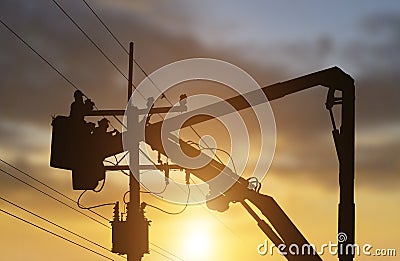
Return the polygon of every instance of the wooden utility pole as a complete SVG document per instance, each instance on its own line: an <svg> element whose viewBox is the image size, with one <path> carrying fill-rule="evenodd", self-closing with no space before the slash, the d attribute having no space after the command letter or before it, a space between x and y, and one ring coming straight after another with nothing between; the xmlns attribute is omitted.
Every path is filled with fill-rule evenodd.
<svg viewBox="0 0 400 261"><path fill-rule="evenodd" d="M130 101L133 91L133 44L131 41L129 48L129 66L128 89L127 123L127 129L129 137L129 143L128 145L130 170L129 173L129 189L130 199L128 205L128 211L127 220L129 231L128 237L129 241L127 259L129 261L140 261L143 255L142 250L138 245L142 245L140 234L142 234L137 232L142 230L140 221L144 218L140 206L140 191L139 148L139 133L141 130L139 127L139 113L138 108L133 105Z"/></svg>

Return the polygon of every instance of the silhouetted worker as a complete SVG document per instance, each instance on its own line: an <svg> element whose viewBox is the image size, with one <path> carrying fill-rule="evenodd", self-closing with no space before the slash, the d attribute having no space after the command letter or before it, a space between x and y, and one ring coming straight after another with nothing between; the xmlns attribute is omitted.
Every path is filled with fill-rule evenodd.
<svg viewBox="0 0 400 261"><path fill-rule="evenodd" d="M94 104L90 99L83 100L83 93L79 90L74 91L74 97L75 101L71 104L70 113L70 118L72 126L76 133L76 141L78 144L80 139L86 139L89 134L94 130L95 124L91 122L87 122L83 119L85 115L93 110Z"/></svg>
<svg viewBox="0 0 400 261"><path fill-rule="evenodd" d="M100 139L105 137L109 137L119 133L119 131L115 129L113 131L109 132L107 132L107 130L109 126L109 121L106 119L104 118L99 121L98 122L98 127L96 127L93 131L93 135L99 142L101 141Z"/></svg>
<svg viewBox="0 0 400 261"><path fill-rule="evenodd" d="M105 178L105 169L103 163L104 159L109 156L109 149L112 148L114 134L118 134L120 132L114 129L114 130L110 132L106 132L109 126L109 121L104 118L98 121L98 127L95 128L91 136L92 146L93 150L90 159L91 159L88 163L91 167L91 175L94 175L97 179L99 181Z"/></svg>
<svg viewBox="0 0 400 261"><path fill-rule="evenodd" d="M70 113L70 118L75 121L79 122L83 122L84 120L84 115L89 112L93 111L94 103L89 99L85 99L87 100L83 101L83 93L79 90L78 90L74 92L74 97L75 101L71 104Z"/></svg>
<svg viewBox="0 0 400 261"><path fill-rule="evenodd" d="M106 132L109 126L109 121L104 118L99 121L98 122L98 127L95 128L91 136L92 138L93 147L95 148L93 152L95 158L99 159L99 160L103 161L104 158L108 157L110 149L114 148L115 138L118 133L119 135L119 131L114 129L114 130L110 132Z"/></svg>

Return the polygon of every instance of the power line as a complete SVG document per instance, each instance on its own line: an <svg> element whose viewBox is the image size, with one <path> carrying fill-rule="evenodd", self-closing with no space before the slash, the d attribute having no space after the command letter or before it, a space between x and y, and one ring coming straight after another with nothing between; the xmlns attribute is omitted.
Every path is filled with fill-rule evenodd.
<svg viewBox="0 0 400 261"><path fill-rule="evenodd" d="M129 55L129 53L127 49L125 48L121 42L115 35L111 30L109 26L107 26L107 25L96 12L87 2L86 0L82 0L84 3L90 10L93 14L103 26L110 34L113 38L119 45L124 51L125 53ZM149 78L149 79L153 84L153 85L157 87L150 77L148 75L142 66L138 63L136 59L133 59L134 62L139 68L145 76Z"/></svg>
<svg viewBox="0 0 400 261"><path fill-rule="evenodd" d="M220 223L229 231L234 235L239 238L239 236L224 222L219 218L213 214L211 213L213 212L208 211L207 207L202 204L201 206L214 218ZM198 191L206 198L207 196L199 187L193 178L190 177L190 180L195 184Z"/></svg>
<svg viewBox="0 0 400 261"><path fill-rule="evenodd" d="M125 52L125 53L129 55L129 53L125 47L123 46L119 40L111 30L100 17L88 3L84 0L82 0L85 4L95 16L103 26L111 35L114 39ZM139 63L136 59L133 58L134 63L137 65L142 72L150 81L157 90L161 92L161 91L141 65ZM231 229L222 221L221 220L210 213L210 214L226 227L228 230L235 234L232 229ZM201 139L200 135L193 126L190 126L190 127L197 137ZM173 106L172 102L170 101L166 95L164 95L164 96L170 105ZM143 155L145 155L150 161L154 163L143 151L141 151ZM203 140L204 143L209 150L210 146ZM222 163L222 160L216 155L217 160ZM145 100L145 97L141 94L139 90L135 90L142 96ZM161 118L162 119L164 118L159 114L158 114ZM201 191L204 196L205 196L203 192Z"/></svg>
<svg viewBox="0 0 400 261"><path fill-rule="evenodd" d="M0 22L11 32L30 49L55 71L74 88L81 91L76 85L63 74L37 51L27 42L18 34L12 29L0 18ZM75 21L55 0L52 0L59 8L74 24L85 36L102 54L120 73L127 81L128 79L126 76L104 52ZM158 90L161 91L155 84L149 76L135 59L134 60L135 62L141 70L149 79ZM193 126L189 126L196 134L200 139L201 137L199 134L194 128ZM116 117L114 117L122 126L124 124ZM171 101L165 96L167 100L171 106L173 105ZM145 97L138 91L138 92L145 100ZM218 160L222 163L222 161L216 156ZM132 84L135 89L137 87ZM159 115L163 120L163 118L159 113ZM142 150L141 153L145 154ZM83 95L88 98L85 94ZM209 146L205 143L207 147ZM93 9L92 9L95 14Z"/></svg>
<svg viewBox="0 0 400 261"><path fill-rule="evenodd" d="M99 46L86 32L65 10L56 0L52 0L52 1L67 17L81 32L95 47L113 66L127 81L128 79L128 78L116 64L111 60ZM115 115L114 117L123 127L124 125ZM139 94L145 99L144 95L142 94L138 91ZM132 82L132 86L136 89L136 87ZM144 155L145 153L139 149Z"/></svg>
<svg viewBox="0 0 400 261"><path fill-rule="evenodd" d="M76 84L75 84L68 78L58 69L43 56L25 40L14 30L9 26L0 18L0 21L3 25L5 27L18 39L26 46L32 51L39 57L48 65L60 76L75 89L81 91L85 97L89 99L89 97L85 94L83 93L81 89L78 88ZM95 104L95 108L97 108L96 106Z"/></svg>
<svg viewBox="0 0 400 261"><path fill-rule="evenodd" d="M26 41L0 18L0 22L11 32L22 42L32 51L37 55L47 64L65 80L74 88L77 90L79 90L83 93L80 89L59 70L45 58ZM123 127L124 125L119 118L118 119L115 115L114 117ZM139 149L143 155L147 156L140 148ZM84 94L85 98L89 98L88 96ZM95 108L98 110L97 106L95 104ZM143 98L145 97L139 92L137 93L140 93ZM151 160L154 165L155 163L151 159L149 160Z"/></svg>
<svg viewBox="0 0 400 261"><path fill-rule="evenodd" d="M56 0L52 0L52 1L68 18L84 35L96 48L114 67L118 72L128 80L128 79L118 66L108 57L105 53L94 41L79 25L64 9Z"/></svg>
<svg viewBox="0 0 400 261"><path fill-rule="evenodd" d="M36 50L16 32L10 27L0 18L0 22L18 39L23 43L32 51L37 55L66 81L74 88L77 90L80 90L76 85L63 74L53 65ZM111 229L112 228L97 220L78 210L57 199L24 181L1 169L0 170L3 172L36 190L44 194L60 203L89 218L106 227ZM71 201L77 203L76 201L72 199L58 191L50 187L44 183L34 178L29 174L2 160L0 160L4 163L24 174L57 193L61 195ZM99 214L92 210L88 210L99 216L106 220L108 220L107 218ZM140 149L141 153L147 157L151 161L155 164L152 160ZM123 125L118 118L116 119ZM152 245L157 246L156 244L152 243ZM164 251L168 253L168 251L164 249ZM87 94L84 96L88 98ZM164 248L158 246L160 249ZM142 95L143 99L145 97Z"/></svg>
<svg viewBox="0 0 400 261"><path fill-rule="evenodd" d="M101 18L92 7L88 4L86 0L82 0L84 3L90 10L95 16L103 26L110 34L118 44L124 51L125 53L129 55L129 53L127 49L123 46L121 42ZM138 66L142 73L149 79L152 84L157 90L161 92L160 88L159 88L144 69L139 63L136 59L133 58L134 63ZM232 229L229 228L224 222L213 215L211 215L215 218L221 223L229 230L233 233L235 234ZM197 137L201 139L200 135L193 126L189 126L196 135ZM149 155L145 154L140 148L141 153L155 165L154 161L147 156ZM165 98L171 106L173 106L172 102L169 99L165 94L164 96ZM145 99L144 95L138 90L135 90L143 97L141 98ZM204 144L206 145L207 149L211 149L209 145L203 140ZM222 163L222 160L216 155L217 160ZM164 118L159 114L157 114L161 117L162 121ZM187 205L185 205L185 207L182 212L186 209ZM204 196L205 196L203 192L200 190ZM121 122L120 123L123 125Z"/></svg>
<svg viewBox="0 0 400 261"><path fill-rule="evenodd" d="M77 209L74 208L62 201L39 189L32 185L26 182L10 173L0 168L0 171L17 180L34 189L51 198L56 201L73 210L89 218L105 227L110 228L110 226L105 224L100 221L99 221Z"/></svg>
<svg viewBox="0 0 400 261"><path fill-rule="evenodd" d="M73 19L71 15L69 15L66 11L56 0L52 0L52 1L65 15L78 29L95 47L102 55L102 56L106 58L121 75L128 81L129 81L128 77L124 74L120 68L111 60L99 46L77 22ZM115 115L114 117L123 127L124 125ZM138 93L143 97L141 98L145 99L145 97L139 90ZM132 86L135 90L136 88L135 84L133 84L132 82ZM117 40L119 44L123 47L121 43ZM95 13L93 9L89 8L91 9L93 13ZM108 29L107 25L105 27ZM97 15L96 16L101 20Z"/></svg>
<svg viewBox="0 0 400 261"><path fill-rule="evenodd" d="M110 34L119 45L125 52L127 54L129 54L128 50L127 50L119 40L109 28L102 20L95 11L87 2L88 1L82 0L84 3L90 10L95 16L103 26Z"/></svg>
<svg viewBox="0 0 400 261"><path fill-rule="evenodd" d="M45 58L39 53L27 42L18 34L11 28L0 18L0 22L16 37L23 43L32 51L37 55L47 64L55 71L66 81L74 88L77 90L78 90L77 86L64 75L54 66Z"/></svg>
<svg viewBox="0 0 400 261"><path fill-rule="evenodd" d="M82 90L81 90L69 79L58 69L45 58L35 49L17 33L10 27L0 18L0 22L16 37L23 43L32 51L37 55L48 65L58 74L66 81L75 89L81 91L84 96L89 99L89 97L85 94L84 94ZM118 121L123 125L121 121L116 117L113 117ZM96 105L93 106L97 109L98 109Z"/></svg>
<svg viewBox="0 0 400 261"><path fill-rule="evenodd" d="M1 171L6 174L21 182L30 187L40 192L58 202L89 218L106 227L110 229L112 228L109 226L99 221L76 209L59 200L39 189L20 179L8 172L0 168L0 172ZM20 170L14 166L0 159L2 162L19 171L24 174L25 174L34 179L31 175ZM175 255L174 255L167 250L161 247L154 243L150 242L150 244L161 249L167 253L176 257L180 258ZM39 182L47 187L49 186L37 180ZM71 200L74 202L77 202L73 200L69 198ZM64 196L68 198L65 194ZM106 220L109 220L104 217Z"/></svg>
<svg viewBox="0 0 400 261"><path fill-rule="evenodd" d="M125 48L121 42L115 35L111 30L100 17L95 11L87 2L86 0L82 0L85 4L95 16L98 20L103 26L110 34L113 38L119 45L124 51L128 56L129 54L129 53L127 49ZM134 63L136 64L141 71L152 83L156 88L160 91L141 65L139 64L137 60L133 58ZM166 98L172 106L172 103Z"/></svg>
<svg viewBox="0 0 400 261"><path fill-rule="evenodd" d="M78 246L89 251L105 258L113 261L113 259L106 256L100 253L82 245L69 239L55 233L42 227L15 215L11 213L4 210L0 209L0 211L8 215L17 219L33 226L41 230L53 235L62 239Z"/></svg>
<svg viewBox="0 0 400 261"><path fill-rule="evenodd" d="M178 215L184 212L186 209L188 205L190 196L190 185L188 184L187 186L188 190L187 195L187 199L185 205L183 209L177 212L173 212L167 211L156 206L146 203L145 202L145 206L148 206L158 210L164 213L171 215Z"/></svg>
<svg viewBox="0 0 400 261"><path fill-rule="evenodd" d="M173 261L175 260L169 257L164 254L163 254L160 252L154 249L150 248L150 250L168 259Z"/></svg>
<svg viewBox="0 0 400 261"><path fill-rule="evenodd" d="M56 0L52 0L52 1L67 17L83 34L96 48L114 67L127 81L129 79L128 78L119 68L105 53L94 41L82 28L65 10ZM120 42L106 25L93 9L84 1L86 5L98 19L103 25L113 36L116 41L123 47L121 43ZM156 85L145 71L135 59L133 59L135 63L148 78L157 89L159 91L161 91ZM189 126L195 133L199 138L201 138L200 134L195 130L193 126ZM124 126L124 125L118 118L114 116L114 117L120 124ZM170 104L172 106L173 106L172 102L164 95L166 99ZM137 92L145 99L144 95L139 91ZM216 154L216 158L222 163L222 161ZM157 114L161 117L162 121L164 119L159 113ZM209 147L207 143L205 141L204 144L208 147ZM132 82L132 86L136 89L136 87ZM127 51L124 47L124 51ZM141 152L145 155L143 151Z"/></svg>
<svg viewBox="0 0 400 261"><path fill-rule="evenodd" d="M76 203L78 202L59 191L55 189L41 181L24 171L9 163L0 158L0 161L7 165L8 166L16 170L32 179L37 182L49 189L67 199L72 202L78 204ZM109 221L109 219L102 215L90 209L89 210L89 211L102 218L107 221Z"/></svg>
<svg viewBox="0 0 400 261"><path fill-rule="evenodd" d="M114 254L113 252L112 252L107 248L97 243L78 234L72 231L45 218L31 211L27 210L27 209L0 196L0 199L22 210L30 214L47 222L63 230L68 232L73 235L78 237L88 242L97 246L110 252Z"/></svg>
<svg viewBox="0 0 400 261"><path fill-rule="evenodd" d="M80 90L77 86L64 75L38 52L27 42L19 35L0 19L1 23L9 30L20 40L30 49L36 54L54 70L64 79L74 87L75 89ZM101 49L88 35L72 18L57 2L53 0L53 1L63 12L74 24L99 50L112 64L116 67L114 63L109 59ZM123 47L119 40L115 36L95 12L87 3L87 2L83 0L91 10L102 23L110 33L114 36L116 41ZM141 70L144 74L153 83L154 87L161 91L152 80L150 77L134 58L135 63ZM141 153L149 159L154 165L155 163L140 149ZM189 127L195 132L198 137L201 137L195 129L191 126ZM116 69L127 79L125 75L117 67ZM122 126L123 124L118 118L114 117ZM166 97L167 101L169 102L172 107L173 103ZM142 94L138 91L139 94L144 98L146 98ZM222 162L217 155L216 154L217 159ZM159 115L163 120L163 118L159 113ZM66 197L71 200L73 199ZM206 147L208 145L205 143ZM104 217L100 215L103 219ZM85 95L85 97L89 97Z"/></svg>
<svg viewBox="0 0 400 261"><path fill-rule="evenodd" d="M176 255L171 252L168 251L162 248L161 248L158 246L150 242L150 244L158 248L172 256L173 256L178 259L183 261L185 260ZM156 251L154 252L161 254L153 249L150 249L153 251ZM164 257L166 256L164 255L163 255Z"/></svg>
<svg viewBox="0 0 400 261"><path fill-rule="evenodd" d="M0 18L0 22L30 49L55 71L65 80L73 87L77 90L81 90L77 86L64 75L54 66L46 59L41 55L28 43L13 30L4 22ZM52 0L61 10L74 24L97 49L115 68L124 78L128 80L126 76L116 65L104 52L89 36L61 6L54 0ZM134 58L134 62L159 91L161 91L155 84L152 80L136 60ZM28 184L17 178L19 180L24 183L41 192L49 196L49 195ZM73 208L72 209L98 222L98 221ZM200 137L200 135L196 132L192 126L189 127ZM52 198L63 204L71 208L71 207L60 201L54 198ZM107 28L113 36L116 41L117 39L113 33ZM116 117L114 117L122 125L124 124ZM173 105L171 101L166 97L169 103ZM138 92L145 100L145 97L138 91ZM121 46L126 51L122 44L118 41ZM141 149L140 151L146 156L147 156ZM102 19L96 15L100 21ZM135 89L137 87L133 84L132 84ZM101 23L106 27L105 23ZM89 97L84 94L87 99ZM159 113L159 115L163 120L163 118ZM153 163L155 162L150 159ZM104 225L102 222L99 223ZM92 10L95 14L93 8ZM4 172L4 170L0 170ZM163 250L167 252L169 251Z"/></svg>
<svg viewBox="0 0 400 261"><path fill-rule="evenodd" d="M111 34L114 39L127 54L129 54L129 53L126 48L122 45L118 38L114 35L111 30L103 21L90 5L84 0L82 0L85 4L95 16L107 31ZM136 59L133 58L134 63L138 66L141 71L149 80L158 91L161 92L160 88L158 87L144 69L139 63ZM197 137L201 139L201 137L197 130L192 126L190 124L190 129L195 133ZM171 106L173 106L173 104L164 93L165 100L166 99ZM216 159L222 163L223 163L221 159L216 154ZM87 34L81 30L81 28L77 25L78 28L83 32L86 37L88 35ZM207 148L209 148L209 145L204 141L203 141ZM162 118L160 119L164 120L164 119L159 113L158 115ZM144 98L144 96L138 91L140 95ZM122 75L127 79L127 78L123 73ZM54 3L55 0L53 0Z"/></svg>
<svg viewBox="0 0 400 261"><path fill-rule="evenodd" d="M0 22L16 37L38 56L58 74L66 81L76 90L80 90L76 85L63 74L53 65L37 51L26 41L0 18ZM27 183L7 172L1 169L0 170L3 172L25 184L44 194L57 201L70 208L91 219L109 228L110 227L98 221L78 210L53 197L46 193ZM72 199L42 182L34 178L30 175L23 171L0 159L4 163L24 174L57 193L61 195L71 201L76 202ZM159 246L155 244L150 242L154 246L155 246L169 254L174 255L172 253ZM92 210L88 210L93 213L107 220L108 219ZM166 256L155 250L152 250L157 253L165 257ZM115 118L123 125L123 124L118 118L114 117ZM146 156L147 156L142 150L141 152ZM116 69L123 74L117 67ZM88 98L88 96L84 94L85 97ZM115 64L110 61L115 67ZM103 53L101 49L99 51ZM67 16L69 15L64 12ZM59 5L55 2L57 6ZM93 44L98 45L93 42ZM142 95L143 99L145 97ZM85 35L88 35L83 32ZM173 255L176 257L178 256Z"/></svg>
<svg viewBox="0 0 400 261"><path fill-rule="evenodd" d="M116 205L115 204L114 202L110 203L105 203L92 206L88 207L86 207L80 204L80 201L82 197L88 190L84 190L80 195L78 198L77 203L78 207L82 209L90 210L90 209L106 206ZM104 186L105 178L104 180L103 184ZM100 192L100 190L98 191L94 191L96 192Z"/></svg>
<svg viewBox="0 0 400 261"><path fill-rule="evenodd" d="M65 15L78 29L95 47L102 55L102 56L106 58L108 62L110 62L117 71L128 81L129 81L128 77L124 74L120 68L111 60L99 46L73 18L68 13L56 0L52 0L52 1ZM123 127L124 125L115 115L114 117ZM92 8L90 8L93 13L97 15L95 16L100 20L101 20L94 11ZM138 91L138 93L143 97L141 98L145 99L145 97L142 93ZM132 86L135 90L137 88L136 87L132 82ZM123 47L121 43L117 40L119 44ZM105 27L108 29L107 25ZM90 7L89 5L86 6ZM115 36L114 34L111 35ZM117 39L116 36L115 39Z"/></svg>

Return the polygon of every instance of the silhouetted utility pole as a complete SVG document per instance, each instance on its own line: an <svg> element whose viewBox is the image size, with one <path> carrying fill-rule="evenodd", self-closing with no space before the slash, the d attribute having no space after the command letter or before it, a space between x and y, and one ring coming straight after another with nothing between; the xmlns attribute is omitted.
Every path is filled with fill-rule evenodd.
<svg viewBox="0 0 400 261"><path fill-rule="evenodd" d="M98 111L91 114L94 115L126 115L127 119L126 134L130 141L125 143L125 148L129 153L129 166L107 166L105 170L129 170L129 189L130 199L127 205L127 216L125 221L119 214L119 204L117 203L114 208L114 217L112 223L112 252L120 254L127 254L128 261L140 261L144 254L149 252L149 247L148 230L150 221L144 217L144 212L140 202L140 169L154 169L153 165L140 165L139 160L139 147L140 137L143 137L143 129L139 117L141 115L150 115L156 113L166 113L170 111L181 112L186 111L186 95L181 95L180 105L178 106L153 108L151 103L147 108L140 109L136 107L131 99L133 91L133 43L130 43L129 54L128 100L127 111L117 110L106 110ZM172 169L180 169L180 167L175 165L163 164L160 162L154 166L167 173ZM149 97L150 100L154 98Z"/></svg>
<svg viewBox="0 0 400 261"><path fill-rule="evenodd" d="M132 95L133 71L133 44L131 41L129 51L129 66L128 89L128 104L127 108L128 112L126 113L127 117L127 131L130 138L130 141L128 145L130 170L129 173L129 191L130 199L128 205L128 210L127 219L129 231L128 240L129 238L128 255L128 261L132 261L141 260L143 253L132 244L136 240L132 240L137 231L138 221L140 217L140 192L139 177L140 179L139 170L139 144L138 135L135 135L138 130L137 126L139 121L137 110L129 101ZM137 241L140 241L139 237Z"/></svg>
<svg viewBox="0 0 400 261"><path fill-rule="evenodd" d="M126 115L127 117L127 134L129 138L128 146L130 170L129 171L130 176L129 181L129 189L130 199L128 205L127 220L126 218L127 226L127 231L124 233L128 233L127 238L129 243L127 245L127 253L128 261L140 261L145 253L149 253L148 240L148 231L149 221L144 217L144 213L140 206L140 177L139 154L140 131L141 131L139 119L139 109L129 102L133 92L132 88L133 84L133 44L131 41L129 51L129 66L128 89L128 103Z"/></svg>
<svg viewBox="0 0 400 261"><path fill-rule="evenodd" d="M119 203L116 204L114 210L114 218L111 223L113 228L112 235L112 252L120 254L127 254L128 261L140 261L144 254L149 252L148 228L150 222L144 217L144 213L140 205L140 177L139 154L139 132L143 130L139 127L139 115L146 110L140 110L129 102L133 92L132 88L133 84L133 44L131 41L129 51L129 67L128 90L128 103L126 115L127 117L127 134L130 141L126 144L129 155L129 166L119 166L105 167L109 170L129 170L129 189L130 199L128 203L126 220L123 220L119 213ZM116 115L125 115L120 111L108 111L107 114Z"/></svg>

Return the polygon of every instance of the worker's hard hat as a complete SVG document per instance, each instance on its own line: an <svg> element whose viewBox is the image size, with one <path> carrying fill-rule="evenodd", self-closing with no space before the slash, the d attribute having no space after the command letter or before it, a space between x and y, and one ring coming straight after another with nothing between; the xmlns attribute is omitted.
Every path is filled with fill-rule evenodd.
<svg viewBox="0 0 400 261"><path fill-rule="evenodd" d="M74 97L77 98L79 98L83 97L83 93L79 90L76 90L74 93Z"/></svg>
<svg viewBox="0 0 400 261"><path fill-rule="evenodd" d="M105 118L101 119L99 122L98 120L98 125L101 126L108 126L109 124L109 120L108 120Z"/></svg>

